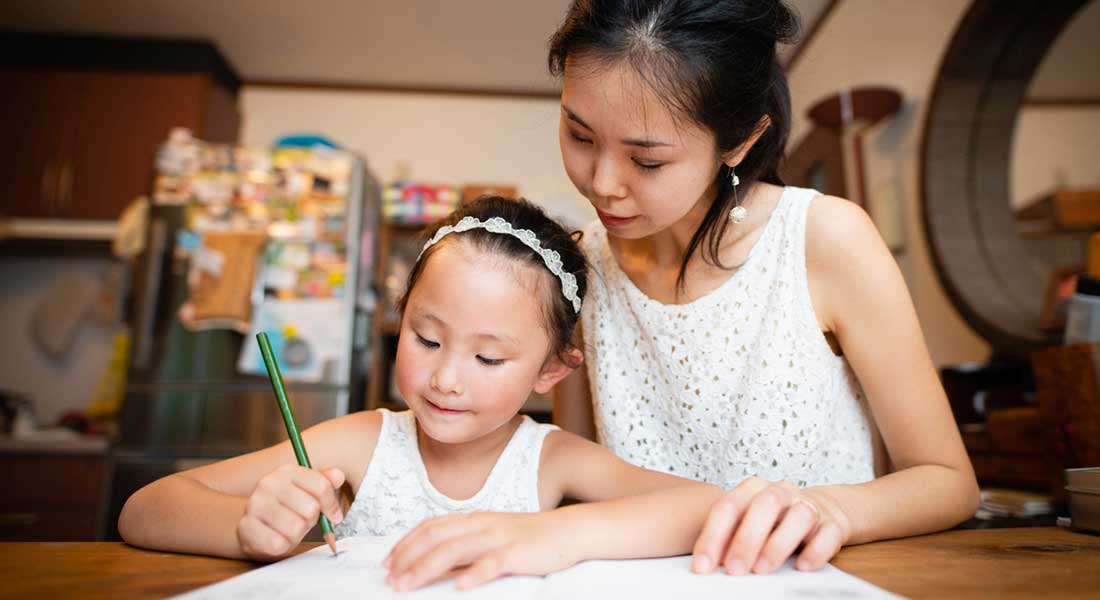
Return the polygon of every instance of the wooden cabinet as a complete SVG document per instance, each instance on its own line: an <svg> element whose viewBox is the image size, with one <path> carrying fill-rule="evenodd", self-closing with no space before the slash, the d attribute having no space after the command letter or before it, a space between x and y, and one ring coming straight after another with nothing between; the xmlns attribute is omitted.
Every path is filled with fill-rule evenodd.
<svg viewBox="0 0 1100 600"><path fill-rule="evenodd" d="M189 127L205 140L235 142L238 122L234 96L203 74L136 71L40 69L6 67L0 70L0 141L0 214L7 217L114 220L135 196L149 193L156 150L173 126Z"/></svg>
<svg viewBox="0 0 1100 600"><path fill-rule="evenodd" d="M96 539L98 509L103 492L104 455L19 454L0 456L0 485L5 490L0 497L0 541L91 541Z"/></svg>

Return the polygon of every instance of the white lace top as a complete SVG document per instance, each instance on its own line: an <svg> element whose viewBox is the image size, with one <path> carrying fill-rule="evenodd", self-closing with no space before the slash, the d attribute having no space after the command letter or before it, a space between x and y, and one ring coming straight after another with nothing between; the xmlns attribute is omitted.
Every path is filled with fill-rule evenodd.
<svg viewBox="0 0 1100 600"><path fill-rule="evenodd" d="M587 366L599 442L633 464L731 488L750 474L773 480L786 479L800 486L863 482L874 478L874 455L869 413L861 388L846 360L833 354L821 331L810 300L805 259L806 214L816 191L788 186L746 261L716 290L686 305L665 305L646 296L620 269L608 246L606 231L598 221L587 227L582 243L593 269L582 311Z"/></svg>
<svg viewBox="0 0 1100 600"><path fill-rule="evenodd" d="M556 426L540 424L525 416L492 469L482 488L469 499L455 500L439 492L430 481L419 451L416 422L412 411L393 412L380 408L383 418L382 427L376 447L356 496L343 521L334 527L338 538L366 535L382 536L407 531L428 518L445 514L481 511L510 512L538 512L540 508L538 490L538 471L544 437Z"/></svg>

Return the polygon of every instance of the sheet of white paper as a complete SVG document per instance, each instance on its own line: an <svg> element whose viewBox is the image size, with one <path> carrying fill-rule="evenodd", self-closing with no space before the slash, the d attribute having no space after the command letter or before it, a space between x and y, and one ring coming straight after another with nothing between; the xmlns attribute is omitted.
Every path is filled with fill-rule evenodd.
<svg viewBox="0 0 1100 600"><path fill-rule="evenodd" d="M356 537L337 540L338 555L333 556L328 546L323 545L304 553L178 597L179 600L261 599L270 600L314 600L371 599L432 600L458 597L471 600L506 600L534 598L543 584L542 577L508 577L466 592L457 592L452 579L410 592L397 592L384 582L387 572L380 563L401 535L381 537Z"/></svg>
<svg viewBox="0 0 1100 600"><path fill-rule="evenodd" d="M326 545L305 553L178 597L182 600L261 599L309 599L340 600L346 598L425 600L460 598L464 600L563 600L629 597L635 600L678 598L794 598L798 599L835 598L850 600L898 597L830 566L815 573L798 572L789 564L773 575L733 577L718 573L706 577L690 573L690 557L610 561L588 561L546 577L507 577L469 591L458 592L451 581L444 581L413 592L396 592L385 583L386 570L379 563L401 536L347 538L338 541L338 554L334 558Z"/></svg>
<svg viewBox="0 0 1100 600"><path fill-rule="evenodd" d="M640 560L588 561L546 577L537 600L568 600L576 598L629 598L636 600L680 598L691 599L777 598L814 599L849 599L896 598L898 597L829 565L817 572L802 572L795 569L791 560L773 574L734 577L717 571L709 575L696 575L690 571L691 556Z"/></svg>

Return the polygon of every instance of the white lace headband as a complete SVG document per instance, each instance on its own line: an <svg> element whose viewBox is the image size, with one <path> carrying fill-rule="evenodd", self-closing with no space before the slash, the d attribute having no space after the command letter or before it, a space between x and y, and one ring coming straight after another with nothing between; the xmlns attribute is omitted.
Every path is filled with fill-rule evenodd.
<svg viewBox="0 0 1100 600"><path fill-rule="evenodd" d="M427 241L419 253L418 258L426 251L447 235L454 232L462 232L474 229L484 229L492 233L511 235L540 255L546 266L561 282L562 292L565 298L571 302L575 312L579 313L581 306L581 301L577 294L578 288L575 275L564 270L562 261L558 252L552 249L542 247L535 233L527 229L516 229L508 222L500 217L492 217L484 222L472 216L463 217L455 226L445 226L438 229L431 239Z"/></svg>

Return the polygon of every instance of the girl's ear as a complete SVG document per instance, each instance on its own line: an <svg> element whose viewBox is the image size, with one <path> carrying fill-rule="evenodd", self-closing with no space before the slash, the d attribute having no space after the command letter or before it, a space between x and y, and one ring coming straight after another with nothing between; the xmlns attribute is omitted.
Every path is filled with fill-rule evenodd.
<svg viewBox="0 0 1100 600"><path fill-rule="evenodd" d="M561 380L571 373L574 369L583 363L583 354L578 348L573 348L564 353L564 356L554 356L544 365L534 387L534 391L540 394L546 394Z"/></svg>
<svg viewBox="0 0 1100 600"><path fill-rule="evenodd" d="M758 121L755 130L746 141L722 157L722 161L728 166L735 167L741 162L757 141L762 134L770 127L771 121L769 115L763 115Z"/></svg>

